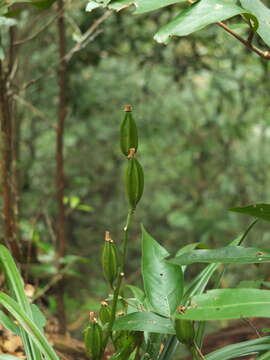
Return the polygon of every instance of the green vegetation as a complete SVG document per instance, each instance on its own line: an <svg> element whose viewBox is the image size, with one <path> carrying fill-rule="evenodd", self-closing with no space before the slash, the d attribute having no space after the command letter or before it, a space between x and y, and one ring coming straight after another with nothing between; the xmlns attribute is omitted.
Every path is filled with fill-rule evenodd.
<svg viewBox="0 0 270 360"><path fill-rule="evenodd" d="M0 0L0 83L1 167L0 204L2 213L0 259L5 281L0 297L0 322L7 329L21 337L27 360L58 359L62 357L49 343L46 336L46 318L58 317L59 334L65 335L77 318L83 318L72 335L84 340L86 353L89 359L100 360L107 354L111 360L162 360L185 359L190 354L194 360L224 360L253 354L259 360L270 358L269 335L204 353L205 334L216 329L212 322L255 317L269 318L270 291L267 269L270 258L268 224L270 220L269 190L269 72L270 4L260 0L201 0L195 1L123 0L76 2L69 0ZM14 354L0 354L0 360L12 359ZM34 290L30 295L25 291L28 285ZM263 335L263 329L255 330Z"/></svg>

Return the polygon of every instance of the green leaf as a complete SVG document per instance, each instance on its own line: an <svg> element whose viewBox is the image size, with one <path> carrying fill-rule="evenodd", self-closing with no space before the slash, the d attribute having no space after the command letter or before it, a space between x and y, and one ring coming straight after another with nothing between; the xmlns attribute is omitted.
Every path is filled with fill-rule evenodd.
<svg viewBox="0 0 270 360"><path fill-rule="evenodd" d="M253 32L257 32L258 26L259 28L259 23L258 19L254 15L247 13L248 14L243 14L243 18L248 22L251 27Z"/></svg>
<svg viewBox="0 0 270 360"><path fill-rule="evenodd" d="M4 246L0 244L0 261L3 266L7 280L9 288L20 307L31 317L32 313L30 305L27 298L25 294L23 281L15 263L8 249Z"/></svg>
<svg viewBox="0 0 270 360"><path fill-rule="evenodd" d="M269 360L270 358L270 350L260 356L257 357L256 360Z"/></svg>
<svg viewBox="0 0 270 360"><path fill-rule="evenodd" d="M22 359L14 356L13 356L5 354L1 354L3 355L0 355L0 360L20 360Z"/></svg>
<svg viewBox="0 0 270 360"><path fill-rule="evenodd" d="M114 324L113 330L121 330L140 331L144 331L153 333L168 334L176 334L171 320L167 318L162 317L150 312L136 312L126 315L127 316L122 316L117 319Z"/></svg>
<svg viewBox="0 0 270 360"><path fill-rule="evenodd" d="M18 326L2 311L0 311L0 324L1 324L7 329L17 335L20 335L20 331Z"/></svg>
<svg viewBox="0 0 270 360"><path fill-rule="evenodd" d="M257 32L267 45L270 46L270 24L269 20L270 16L270 9L266 6L259 0L240 0L242 7L246 9L258 18L259 26Z"/></svg>
<svg viewBox="0 0 270 360"><path fill-rule="evenodd" d="M93 207L90 206L85 204L81 204L77 206L77 210L88 212L92 212L93 211Z"/></svg>
<svg viewBox="0 0 270 360"><path fill-rule="evenodd" d="M203 321L214 320L235 319L249 317L270 317L269 307L270 305L270 291L266 290L249 289L231 289L211 290L201 295L194 296L191 301L190 305L187 309L184 314L177 314L177 318L192 320Z"/></svg>
<svg viewBox="0 0 270 360"><path fill-rule="evenodd" d="M187 288L185 289L184 298L183 304L186 304L186 301L192 296L202 294L205 289L211 277L221 264L219 263L212 263L214 264L210 264L204 269L190 282L188 284ZM228 246L234 246L242 244L242 243L245 239L249 233L259 220L254 220L249 226L245 232L233 240Z"/></svg>
<svg viewBox="0 0 270 360"><path fill-rule="evenodd" d="M259 219L264 219L262 220L270 221L270 205L268 204L262 203L258 203L260 204L256 204L243 207L239 207L231 208L230 211L235 212L236 212L248 215L255 217Z"/></svg>
<svg viewBox="0 0 270 360"><path fill-rule="evenodd" d="M37 305L33 304L31 304L31 307L33 315L34 321L41 331L44 328L47 322L47 321L44 315L41 311Z"/></svg>
<svg viewBox="0 0 270 360"><path fill-rule="evenodd" d="M53 4L56 0L42 0L38 1L34 1L30 3L37 8L37 9L42 11L43 10L49 9Z"/></svg>
<svg viewBox="0 0 270 360"><path fill-rule="evenodd" d="M194 249L200 246L200 243L198 242L194 243L188 244L187 245L183 247L179 250L178 251L176 254L177 257ZM185 273L186 267L187 266L182 266L183 275Z"/></svg>
<svg viewBox="0 0 270 360"><path fill-rule="evenodd" d="M8 249L4 246L0 244L0 262L3 267L9 289L13 297L17 302L21 310L25 312L30 319L33 320L33 316L31 307L25 294L23 281L14 261ZM28 333L21 330L20 333L26 354L29 360L41 360L41 355L39 351L36 347L30 337L29 339Z"/></svg>
<svg viewBox="0 0 270 360"><path fill-rule="evenodd" d="M216 263L208 265L205 269L204 269L190 282L185 290L183 300L183 302L185 305L189 298L195 295L203 293L209 281L214 273L218 268L221 264L217 263Z"/></svg>
<svg viewBox="0 0 270 360"><path fill-rule="evenodd" d="M183 293L183 274L181 268L175 266L164 261L164 258L169 255L165 248L160 245L142 228L142 273L145 291L147 298L155 311L160 314L165 316L169 316L173 314L180 303Z"/></svg>
<svg viewBox="0 0 270 360"><path fill-rule="evenodd" d="M195 242L195 243L188 244L177 251L176 256L179 256L184 254L199 247L200 243L199 242Z"/></svg>
<svg viewBox="0 0 270 360"><path fill-rule="evenodd" d="M262 279L260 280L246 280L240 281L240 282L237 286L237 288L253 288L257 289L261 288L261 285L265 282Z"/></svg>
<svg viewBox="0 0 270 360"><path fill-rule="evenodd" d="M228 246L223 248L210 250L193 250L169 260L166 261L171 264L180 265L186 265L196 263L233 263L242 264L257 263L270 262L270 251L256 248L247 248L240 246Z"/></svg>
<svg viewBox="0 0 270 360"><path fill-rule="evenodd" d="M119 1L113 1L109 4L109 8L113 9L118 11L126 7L131 5L135 5L136 9L135 14L140 14L148 12L171 5L177 3L185 2L187 0L150 0L152 1L146 0L137 0L133 1L127 0L121 0Z"/></svg>
<svg viewBox="0 0 270 360"><path fill-rule="evenodd" d="M182 12L175 18L169 23L161 28L155 36L155 40L162 43L166 43L171 36L185 36L202 29L207 26L214 23L225 20L237 15L247 12L242 8L236 5L232 1L224 0L201 0L190 6Z"/></svg>
<svg viewBox="0 0 270 360"><path fill-rule="evenodd" d="M143 291L139 288L137 286L131 285L126 285L125 288L127 288L131 290L133 294L137 301L140 301L138 302L143 303L144 299L145 299L145 295Z"/></svg>
<svg viewBox="0 0 270 360"><path fill-rule="evenodd" d="M3 27L3 26L5 27L9 27L13 26L17 24L17 21L14 19L3 16L0 16L0 26Z"/></svg>
<svg viewBox="0 0 270 360"><path fill-rule="evenodd" d="M106 1L102 2L93 0L93 1L88 2L88 3L85 10L89 12L99 7L104 7L108 6L109 9L112 9L118 11L122 10L130 6L134 5L136 8L135 14L140 14L148 12L171 5L177 3L183 3L187 1L185 0L150 0L152 1L146 0L126 0Z"/></svg>
<svg viewBox="0 0 270 360"><path fill-rule="evenodd" d="M30 318L22 308L10 297L4 293L0 292L0 304L9 311L10 314L16 319L19 324L23 328L40 350L46 357L46 360L60 360L56 354L39 328Z"/></svg>
<svg viewBox="0 0 270 360"><path fill-rule="evenodd" d="M101 5L103 5L102 3L94 1L91 1L87 3L85 11L86 10L88 12L90 12L95 9L100 7L104 7Z"/></svg>
<svg viewBox="0 0 270 360"><path fill-rule="evenodd" d="M226 346L211 353L205 356L205 360L225 360L234 359L243 356L251 355L263 351L270 349L270 336L260 338L256 339L242 342ZM264 358L265 360L268 358ZM258 358L261 359L261 357Z"/></svg>

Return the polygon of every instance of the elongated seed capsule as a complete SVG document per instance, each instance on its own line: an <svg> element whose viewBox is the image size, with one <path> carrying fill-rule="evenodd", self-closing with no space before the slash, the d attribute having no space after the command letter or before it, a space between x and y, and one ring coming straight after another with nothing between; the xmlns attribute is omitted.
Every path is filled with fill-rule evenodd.
<svg viewBox="0 0 270 360"><path fill-rule="evenodd" d="M110 322L111 316L111 309L106 301L103 301L102 300L101 305L99 312L99 318L103 325Z"/></svg>
<svg viewBox="0 0 270 360"><path fill-rule="evenodd" d="M90 323L89 325L86 329L84 335L84 341L87 354L90 356L92 360L101 360L102 353L103 347L103 335L101 326L98 323L94 313L90 311Z"/></svg>
<svg viewBox="0 0 270 360"><path fill-rule="evenodd" d="M132 115L132 109L131 105L126 105L124 109L125 111L125 115L124 119L121 124L120 133L120 144L121 150L124 155L128 156L130 148L134 148L136 153L138 146L138 133L136 124Z"/></svg>
<svg viewBox="0 0 270 360"><path fill-rule="evenodd" d="M193 344L194 339L195 337L195 333L194 326L193 322L188 320L176 319L175 322L175 326L176 336L179 341L184 344L189 345Z"/></svg>
<svg viewBox="0 0 270 360"><path fill-rule="evenodd" d="M102 257L101 259L103 270L104 275L107 280L110 284L112 286L118 274L119 264L118 258L117 251L114 241L110 238L110 236L109 232L105 232L105 241L102 252Z"/></svg>
<svg viewBox="0 0 270 360"><path fill-rule="evenodd" d="M142 195L144 187L144 176L142 167L139 162L134 156L134 153L132 153L132 149L130 149L129 156L128 165L126 171L126 175L125 180L127 197L129 202L132 209L135 209Z"/></svg>

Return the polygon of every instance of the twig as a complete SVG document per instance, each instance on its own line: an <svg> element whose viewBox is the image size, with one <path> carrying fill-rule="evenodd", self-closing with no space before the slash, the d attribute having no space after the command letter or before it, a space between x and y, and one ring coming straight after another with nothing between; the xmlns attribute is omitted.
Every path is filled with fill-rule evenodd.
<svg viewBox="0 0 270 360"><path fill-rule="evenodd" d="M205 358L200 349L196 343L195 341L194 343L194 347L199 356L202 360L205 360Z"/></svg>
<svg viewBox="0 0 270 360"><path fill-rule="evenodd" d="M19 102L30 110L31 112L45 121L50 125L50 127L56 128L55 125L51 124L49 120L45 115L43 112L42 112L32 104L30 103L26 100L20 96L16 94L13 94L13 98L17 101Z"/></svg>
<svg viewBox="0 0 270 360"><path fill-rule="evenodd" d="M218 22L217 25L224 29L227 32L238 40L243 44L250 50L256 53L261 57L265 59L270 60L270 52L268 51L264 51L256 47L249 42L249 40L247 40L242 37L231 29L225 24L222 22Z"/></svg>
<svg viewBox="0 0 270 360"><path fill-rule="evenodd" d="M32 301L35 301L42 296L52 287L61 280L62 280L63 276L63 275L61 272L60 274L56 274L46 285L44 288L39 291L33 296Z"/></svg>
<svg viewBox="0 0 270 360"><path fill-rule="evenodd" d="M86 46L89 42L94 40L102 31L103 30L97 30L97 29L112 13L112 11L106 11L101 17L96 20L82 36L80 41L63 57L56 62L51 65L43 74L36 78L31 80L22 86L21 90L24 90L41 80L46 76L48 76L53 75L55 71L54 68L56 65L64 61L69 62L75 53L76 53Z"/></svg>
<svg viewBox="0 0 270 360"><path fill-rule="evenodd" d="M261 338L261 336L258 330L255 326L251 321L251 320L244 318L245 319L241 319L248 324L254 331L256 333L257 337Z"/></svg>
<svg viewBox="0 0 270 360"><path fill-rule="evenodd" d="M57 14L50 19L39 29L31 35L23 39L19 40L15 42L14 43L15 46L21 45L25 43L34 39L35 38L47 28L56 20L58 19L61 14L59 11Z"/></svg>
<svg viewBox="0 0 270 360"><path fill-rule="evenodd" d="M56 242L56 237L52 224L51 220L47 212L44 212L43 214L45 219L46 225L47 223L48 228L53 244L57 243Z"/></svg>

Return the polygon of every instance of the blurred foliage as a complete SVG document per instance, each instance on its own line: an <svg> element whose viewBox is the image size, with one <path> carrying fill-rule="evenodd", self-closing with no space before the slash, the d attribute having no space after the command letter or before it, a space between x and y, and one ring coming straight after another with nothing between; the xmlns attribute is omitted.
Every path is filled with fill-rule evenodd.
<svg viewBox="0 0 270 360"><path fill-rule="evenodd" d="M99 29L103 31L72 57L69 63L68 112L65 134L66 202L68 218L68 253L88 258L89 264L78 262L79 269L68 272L71 297L67 297L67 303L74 308L76 300L81 304L89 297L89 304L99 293L101 298L104 292L98 255L106 229L110 231L114 240L119 241L127 208L124 197L123 176L123 164L119 147L119 125L124 115L121 110L126 103L132 103L140 134L140 160L145 170L145 192L136 214L127 275L133 283L138 277L140 222L159 240L174 252L186 243L200 241L211 247L226 245L248 225L248 219L228 212L228 208L256 202L265 202L269 197L269 138L270 134L269 95L269 63L252 54L219 28L211 27L198 34L176 40L165 46L154 43L151 36L171 15L171 8L156 13L134 17L112 13ZM18 47L18 71L13 87L17 102L17 116L19 120L20 156L19 164L21 193L20 210L20 229L23 240L35 243L39 250L39 259L44 265L44 254L50 256L54 242L54 222L56 207L54 198L55 142L55 125L57 98L56 80L57 50L55 23L45 26L55 14L54 7L41 13L35 8L21 7L17 19L17 37L23 39L45 27L39 35ZM67 1L68 47L74 47L82 35L103 13L99 10L90 14L85 13L83 2ZM261 222L247 240L263 248L270 240L269 226ZM248 280L252 272L262 277L262 265L244 269ZM8 45L7 30L2 28L3 45ZM234 278L224 278L231 283L239 281L236 273ZM54 271L51 266L48 275Z"/></svg>

